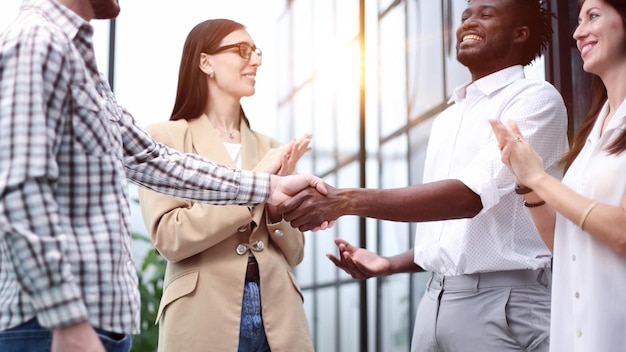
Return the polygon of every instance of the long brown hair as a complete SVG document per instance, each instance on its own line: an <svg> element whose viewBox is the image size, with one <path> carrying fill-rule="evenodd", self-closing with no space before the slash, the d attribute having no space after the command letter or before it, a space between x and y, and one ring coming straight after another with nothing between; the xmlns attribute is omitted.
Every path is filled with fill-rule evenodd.
<svg viewBox="0 0 626 352"><path fill-rule="evenodd" d="M211 19L198 24L191 30L186 39L183 49L179 71L179 76L176 97L170 120L189 119L196 118L201 115L206 107L209 89L204 72L200 70L199 65L201 53L211 53L219 46L223 38L234 31L246 28L242 24L228 19ZM250 128L250 124L240 104L240 116Z"/></svg>
<svg viewBox="0 0 626 352"><path fill-rule="evenodd" d="M582 149L597 119L601 109L608 97L606 87L598 75L593 75L591 83L592 100L590 109L587 114L581 126L576 133L573 139L572 147L561 159L567 170ZM615 141L607 147L608 154L618 154L626 150L626 130L624 130ZM602 0L607 4L615 9L622 17L623 27L626 31L626 0ZM585 0L578 0L578 11L579 13Z"/></svg>

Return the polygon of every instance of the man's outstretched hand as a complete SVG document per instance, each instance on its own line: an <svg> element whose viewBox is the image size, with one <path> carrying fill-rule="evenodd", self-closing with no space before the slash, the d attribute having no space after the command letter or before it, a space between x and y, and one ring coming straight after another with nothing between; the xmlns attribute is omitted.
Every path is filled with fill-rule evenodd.
<svg viewBox="0 0 626 352"><path fill-rule="evenodd" d="M348 214L346 210L348 206L346 199L338 189L326 184L325 187L327 193L322 193L312 188L305 189L279 205L278 211L283 214L283 218L291 223L292 227L297 228L302 231L318 230L321 224L328 222L331 226L338 217Z"/></svg>
<svg viewBox="0 0 626 352"><path fill-rule="evenodd" d="M328 253L326 255L336 266L352 276L352 278L364 280L368 278L388 275L391 265L389 260L372 252L362 248L355 247L343 239L336 238L335 243L338 249L338 257Z"/></svg>
<svg viewBox="0 0 626 352"><path fill-rule="evenodd" d="M304 189L311 187L319 194L325 195L327 192L326 186L323 180L316 176L305 174L295 174L297 175L280 176L274 175L270 175L270 193L267 203L276 206L284 202Z"/></svg>

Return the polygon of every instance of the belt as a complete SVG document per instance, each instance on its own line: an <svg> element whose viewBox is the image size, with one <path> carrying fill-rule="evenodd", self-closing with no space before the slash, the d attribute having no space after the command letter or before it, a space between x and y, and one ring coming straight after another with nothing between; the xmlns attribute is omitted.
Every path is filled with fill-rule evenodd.
<svg viewBox="0 0 626 352"><path fill-rule="evenodd" d="M550 268L541 268L543 269L490 272L455 276L447 276L436 273L433 273L431 278L428 283L428 287L438 289L453 291L473 290L475 291L481 288L496 287L533 286L539 285L546 287L550 286L552 273Z"/></svg>
<svg viewBox="0 0 626 352"><path fill-rule="evenodd" d="M253 281L258 282L259 280L259 269L258 264L254 256L250 255L248 258L247 268L246 275L246 281Z"/></svg>

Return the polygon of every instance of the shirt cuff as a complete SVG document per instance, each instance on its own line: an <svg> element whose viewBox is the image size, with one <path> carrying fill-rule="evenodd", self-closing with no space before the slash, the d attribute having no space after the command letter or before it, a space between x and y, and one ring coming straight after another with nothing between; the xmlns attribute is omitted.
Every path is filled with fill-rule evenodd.
<svg viewBox="0 0 626 352"><path fill-rule="evenodd" d="M80 290L75 284L69 283L65 283L61 285L48 288L40 294L35 295L31 297L33 305L37 313L38 320L41 326L50 329L55 329L75 324L79 322L88 320L88 312L86 306L82 300Z"/></svg>
<svg viewBox="0 0 626 352"><path fill-rule="evenodd" d="M264 173L254 172L246 170L240 170L240 180L239 191L236 198L236 204L247 205L255 205L265 203L269 197L270 191L270 174Z"/></svg>

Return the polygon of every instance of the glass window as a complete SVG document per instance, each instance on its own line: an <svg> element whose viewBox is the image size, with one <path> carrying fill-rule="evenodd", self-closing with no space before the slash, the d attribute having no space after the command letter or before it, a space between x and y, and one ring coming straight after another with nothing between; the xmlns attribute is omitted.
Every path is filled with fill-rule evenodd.
<svg viewBox="0 0 626 352"><path fill-rule="evenodd" d="M313 18L314 34L312 41L314 49L313 53L314 59L314 66L316 70L323 70L334 63L334 54L336 50L336 19L333 0L315 0L313 3Z"/></svg>
<svg viewBox="0 0 626 352"><path fill-rule="evenodd" d="M297 91L293 100L294 116L286 120L282 120L283 128L288 130L287 126L291 125L294 126L290 139L294 137L299 137L306 133L311 133L313 126L313 115L315 111L313 103L313 94L311 85L307 84Z"/></svg>
<svg viewBox="0 0 626 352"><path fill-rule="evenodd" d="M354 39L359 33L359 19L360 7L359 0L335 0L336 12L336 34L338 43L345 43Z"/></svg>
<svg viewBox="0 0 626 352"><path fill-rule="evenodd" d="M408 68L407 76L409 89L408 102L410 109L408 118L413 119L423 114L434 107L446 102L442 79L444 72L444 44L441 32L442 25L441 16L433 16L432 13L441 13L442 2L426 1L413 1L407 2L407 18L409 31L407 43L408 48L407 52Z"/></svg>
<svg viewBox="0 0 626 352"><path fill-rule="evenodd" d="M315 108L313 126L313 135L312 146L315 156L316 165L315 169L317 173L324 173L331 169L335 166L336 134L338 133L334 125L336 120L335 107L335 93L333 76L329 70L325 70L319 72L314 81L314 104Z"/></svg>
<svg viewBox="0 0 626 352"><path fill-rule="evenodd" d="M380 338L380 350L385 351L408 351L410 346L412 334L412 320L407 318L411 316L410 305L409 274L396 274L382 279L381 290L380 308L381 315L378 320L381 329ZM398 319L398 317L407 317L404 319Z"/></svg>
<svg viewBox="0 0 626 352"><path fill-rule="evenodd" d="M444 40L445 63L446 71L443 77L446 90L446 97L450 97L453 91L456 87L469 81L471 77L467 68L459 63L456 59L456 29L460 26L462 13L467 7L467 0L453 0L449 3L443 2L447 4L443 10L444 22L444 26L443 30Z"/></svg>
<svg viewBox="0 0 626 352"><path fill-rule="evenodd" d="M316 333L315 350L317 351L332 352L339 352L337 349L337 303L337 287L329 287L316 290L316 315L315 326Z"/></svg>
<svg viewBox="0 0 626 352"><path fill-rule="evenodd" d="M293 26L293 12L285 12L279 19L277 25L277 37L278 37L276 46L277 50L276 56L277 62L277 67L282 68L277 70L276 78L278 82L277 86L279 102L287 99L293 88L293 70L292 63L293 59L292 54L293 50L291 50L292 46L291 29Z"/></svg>
<svg viewBox="0 0 626 352"><path fill-rule="evenodd" d="M297 87L303 84L311 78L313 66L313 47L311 44L313 41L312 11L313 7L311 0L299 0L293 2L293 10L294 22L289 30L292 34L292 40L291 53L293 56L293 62L294 86Z"/></svg>
<svg viewBox="0 0 626 352"><path fill-rule="evenodd" d="M354 351L359 351L360 347L359 340L360 328L358 324L356 324L360 319L360 315L359 282L355 282L341 286L339 289L339 308L338 306L339 320L340 325L338 333L339 351L343 352Z"/></svg>
<svg viewBox="0 0 626 352"><path fill-rule="evenodd" d="M358 63L360 62L360 51L357 42L353 42L343 50L342 50L338 59L337 71L335 72L336 96L337 115L336 122L338 154L337 157L341 160L352 157L359 151L360 113L360 68Z"/></svg>
<svg viewBox="0 0 626 352"><path fill-rule="evenodd" d="M381 137L385 137L405 125L407 121L406 67L405 15L403 6L397 6L391 10L380 20L379 43L379 76L380 116L380 129Z"/></svg>

